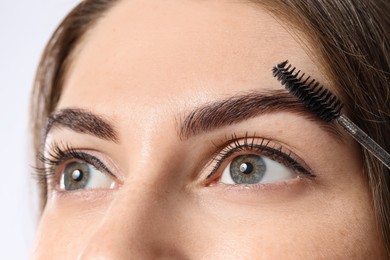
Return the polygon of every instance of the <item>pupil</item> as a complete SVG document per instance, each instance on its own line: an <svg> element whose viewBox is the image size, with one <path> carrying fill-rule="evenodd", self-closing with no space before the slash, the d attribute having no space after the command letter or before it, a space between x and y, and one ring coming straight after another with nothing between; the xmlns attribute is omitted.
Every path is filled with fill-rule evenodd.
<svg viewBox="0 0 390 260"><path fill-rule="evenodd" d="M240 165L240 171L245 174L251 174L253 170L253 165L250 163L244 163Z"/></svg>
<svg viewBox="0 0 390 260"><path fill-rule="evenodd" d="M72 179L75 181L81 181L83 177L83 173L79 170L74 170L72 173Z"/></svg>
<svg viewBox="0 0 390 260"><path fill-rule="evenodd" d="M232 179L235 184L253 184L261 182L261 181L264 176L266 172L266 167L265 163L262 158L263 157L253 154L246 155L242 155L237 157L232 160L230 167L230 175Z"/></svg>

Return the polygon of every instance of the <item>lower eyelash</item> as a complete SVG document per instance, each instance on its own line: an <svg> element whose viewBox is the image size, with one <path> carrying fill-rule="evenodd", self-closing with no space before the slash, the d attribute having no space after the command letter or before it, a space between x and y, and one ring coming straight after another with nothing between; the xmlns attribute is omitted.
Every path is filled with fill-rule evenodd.
<svg viewBox="0 0 390 260"><path fill-rule="evenodd" d="M234 133L230 138L226 138L225 144L214 157L213 159L216 163L211 172L207 177L207 179L213 176L225 161L228 158L234 154L241 151L254 152L279 162L306 176L315 177L315 175L298 161L302 161L295 155L292 152L285 149L280 145L273 145L271 140L264 138L256 137L256 132L250 137L246 131L245 136L240 138ZM106 166L99 160L95 157L85 153L77 151L68 144L65 145L61 144L55 143L49 147L48 157L42 153L39 156L39 160L43 163L44 167L40 168L35 168L34 174L39 183L47 183L48 178L56 177L56 171L59 165L67 160L74 159L78 159L84 161L93 165L97 168L112 174Z"/></svg>
<svg viewBox="0 0 390 260"><path fill-rule="evenodd" d="M299 164L298 160L301 161L298 157L291 152L285 149L280 145L275 144L271 146L272 141L268 139L264 138L257 137L255 132L253 136L249 136L247 131L244 137L239 137L234 133L229 140L224 143L229 145L225 145L215 156L213 160L217 162L216 163L211 172L207 177L207 179L213 176L225 161L227 159L234 154L241 151L254 152L279 162L286 166L291 168L295 171L304 175L312 177L316 176L306 167L302 166L303 162Z"/></svg>

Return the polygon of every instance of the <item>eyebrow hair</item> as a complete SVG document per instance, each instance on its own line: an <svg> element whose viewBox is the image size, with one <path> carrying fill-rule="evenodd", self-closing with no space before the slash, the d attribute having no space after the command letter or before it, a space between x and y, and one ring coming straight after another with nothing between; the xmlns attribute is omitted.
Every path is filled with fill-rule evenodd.
<svg viewBox="0 0 390 260"><path fill-rule="evenodd" d="M179 137L182 139L188 139L193 136L225 126L235 124L263 114L279 112L291 112L303 116L312 121L317 123L318 125L340 141L343 141L343 134L333 122L328 123L324 121L304 107L304 106L299 100L289 93L283 90L271 90L263 92L255 91L233 96L226 99L208 103L196 108L179 121ZM44 131L44 141L53 127L64 127L76 132L92 135L102 139L118 143L119 141L117 132L114 127L109 121L102 117L84 109L71 108L67 108L58 111L49 117Z"/></svg>
<svg viewBox="0 0 390 260"><path fill-rule="evenodd" d="M185 116L180 118L179 127L179 135L181 139L188 139L203 132L208 132L221 127L238 123L243 121L263 114L279 112L291 112L304 117L316 123L339 141L343 141L342 137L344 136L337 126L331 122L329 123L322 120L318 116L311 112L294 96L284 90L270 90L266 91L254 91L236 95L220 101L208 103L197 108Z"/></svg>
<svg viewBox="0 0 390 260"><path fill-rule="evenodd" d="M83 133L95 136L99 138L117 143L118 141L118 136L117 132L111 123L102 117L103 116L96 115L89 111L81 109L67 108L59 111L53 114L48 118L46 126L44 132L44 136L43 140L46 140L47 135L53 127L64 127L79 133Z"/></svg>

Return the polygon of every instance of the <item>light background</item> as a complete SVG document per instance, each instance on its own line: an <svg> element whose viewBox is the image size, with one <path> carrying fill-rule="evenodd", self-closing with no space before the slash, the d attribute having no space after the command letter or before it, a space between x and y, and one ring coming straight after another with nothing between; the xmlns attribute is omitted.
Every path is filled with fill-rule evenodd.
<svg viewBox="0 0 390 260"><path fill-rule="evenodd" d="M28 259L34 237L36 222L35 217L36 213L32 181L29 177L32 171L31 164L29 160L28 115L29 96L34 78L34 74L42 51L51 34L63 18L80 0L0 0L0 143L0 177L0 259Z"/></svg>

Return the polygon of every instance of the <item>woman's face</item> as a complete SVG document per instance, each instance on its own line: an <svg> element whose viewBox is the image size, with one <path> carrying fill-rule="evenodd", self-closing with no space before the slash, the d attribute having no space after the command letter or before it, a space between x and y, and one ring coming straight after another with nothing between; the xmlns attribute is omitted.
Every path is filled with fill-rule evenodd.
<svg viewBox="0 0 390 260"><path fill-rule="evenodd" d="M300 43L285 27L257 5L235 1L149 1L136 0L121 2L108 12L88 33L73 55L60 101L48 129L45 154L50 178L48 201L41 220L34 252L36 257L78 259L101 257L109 259L153 259L157 258L182 259L310 259L381 258L384 250L374 218L370 194L362 170L362 163L357 145L333 126L322 123L291 98L272 75L271 70L275 64L286 59L332 89L314 56L304 49L305 41Z"/></svg>

